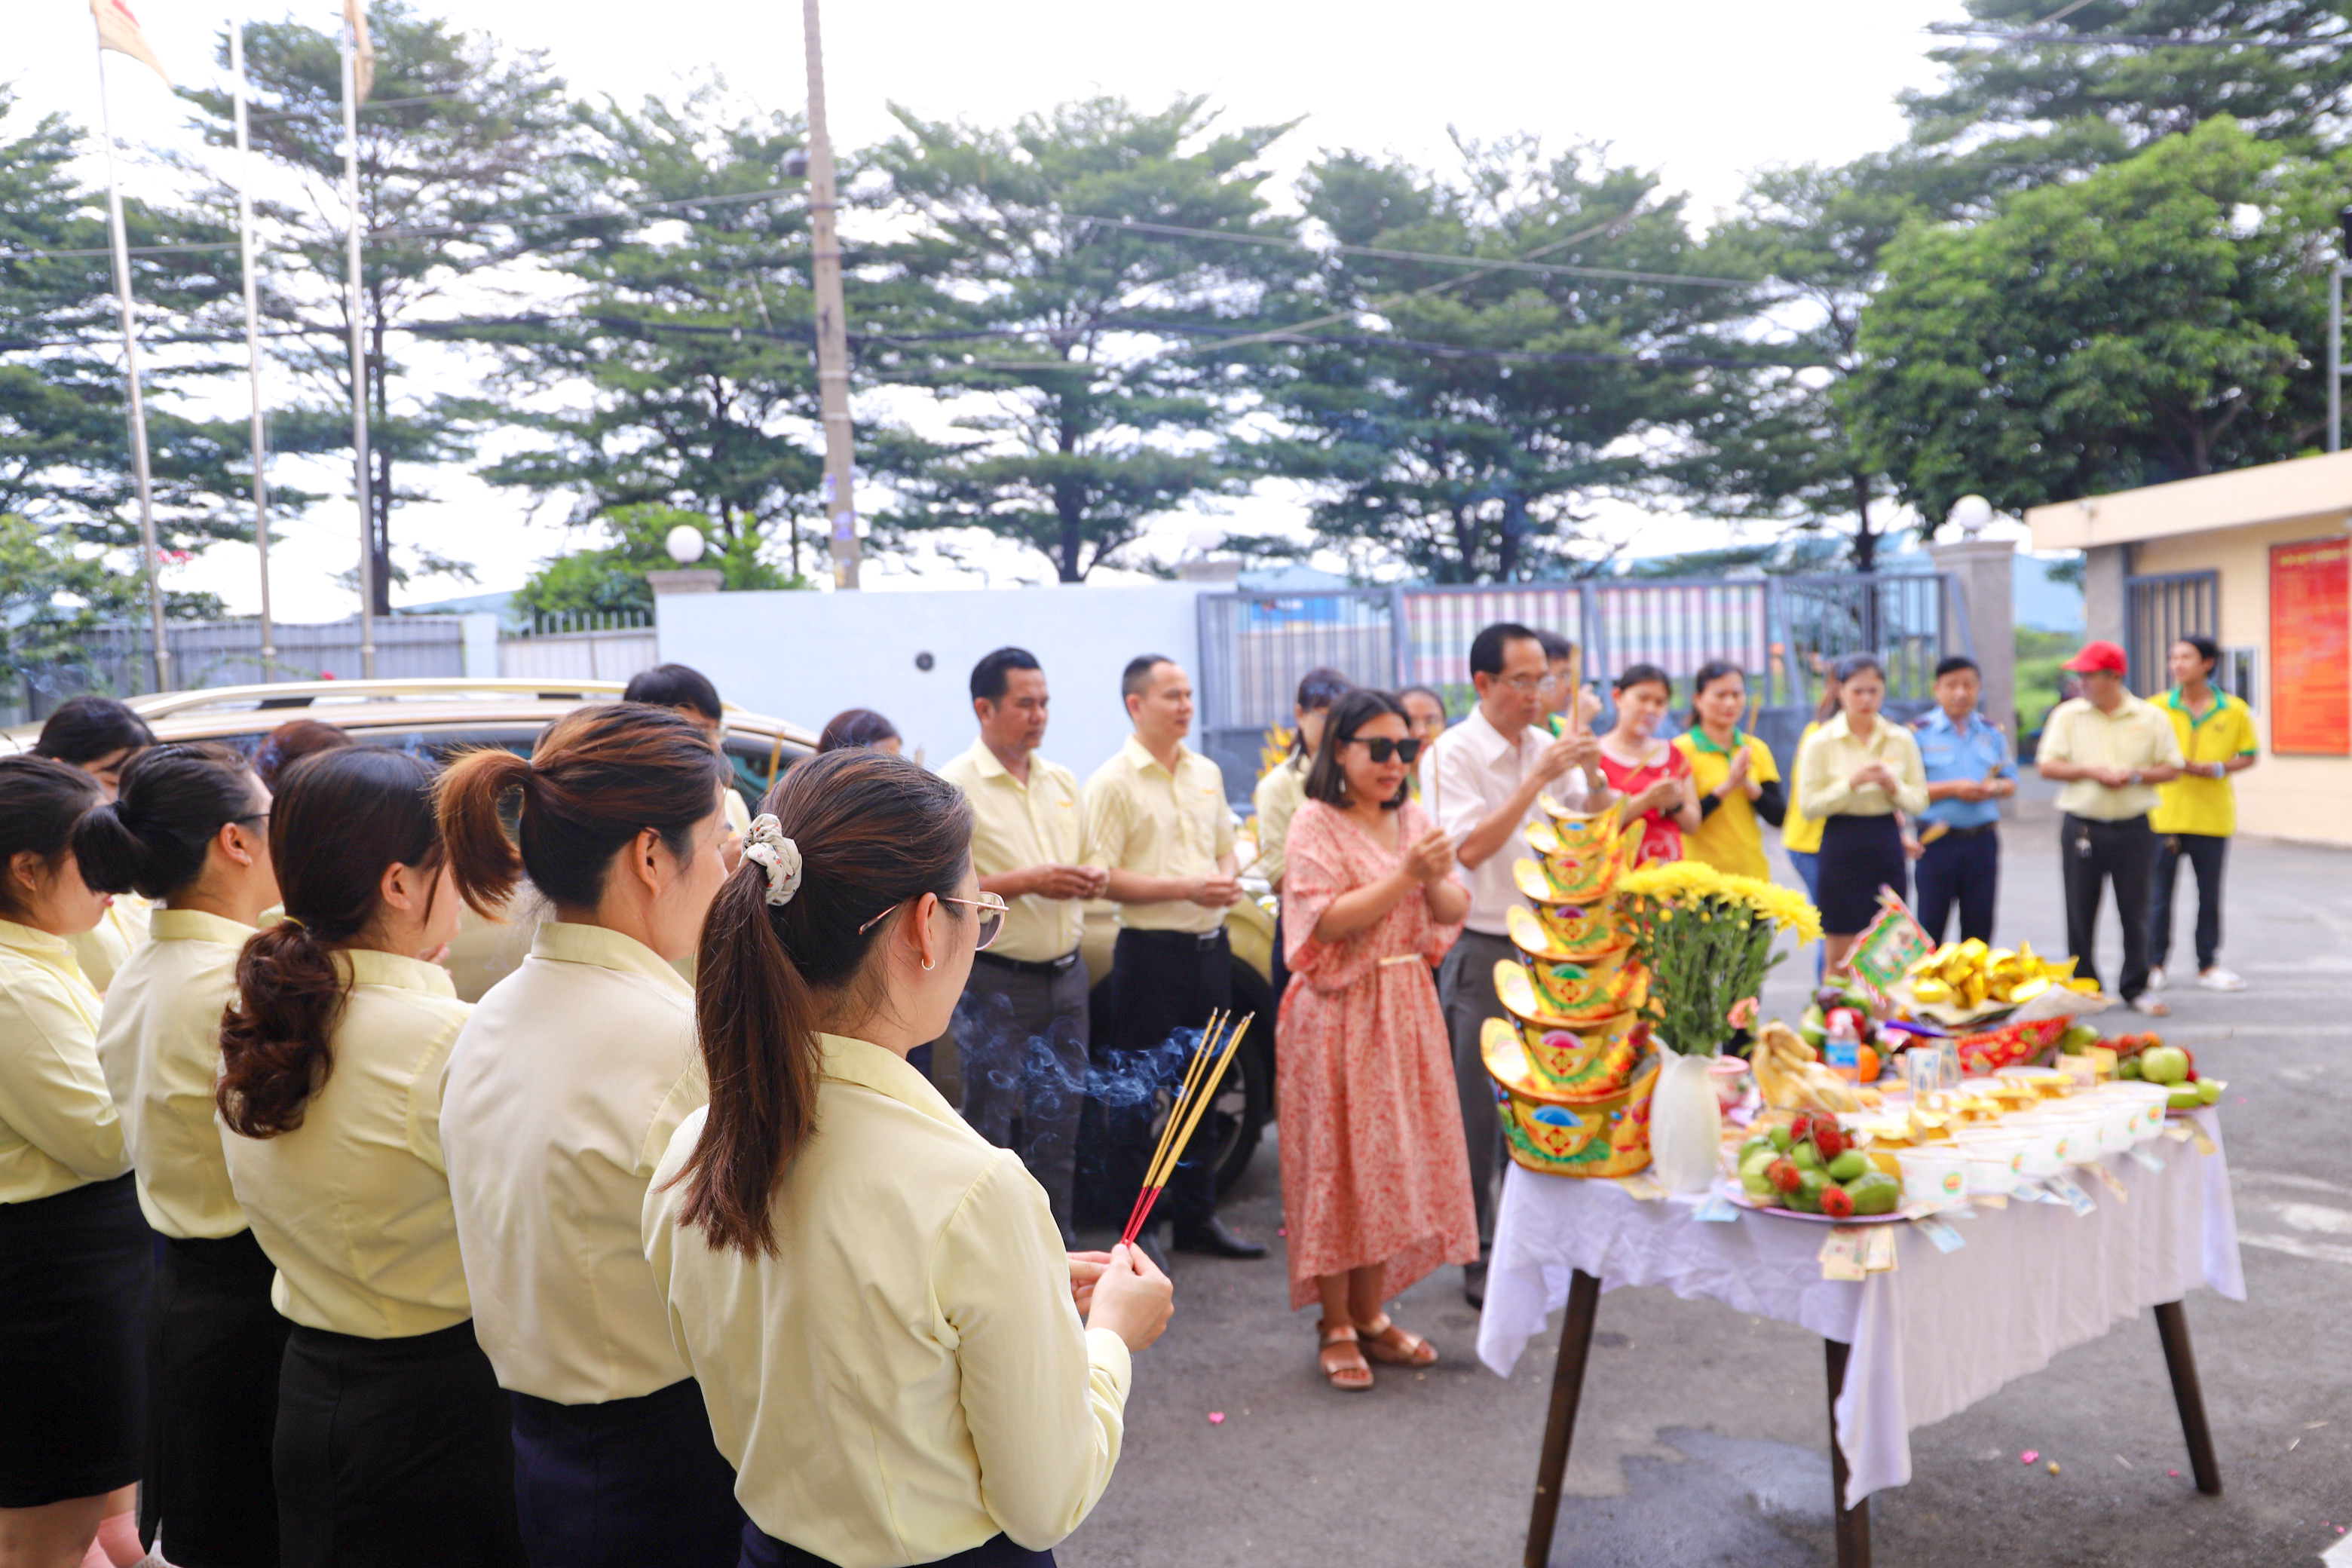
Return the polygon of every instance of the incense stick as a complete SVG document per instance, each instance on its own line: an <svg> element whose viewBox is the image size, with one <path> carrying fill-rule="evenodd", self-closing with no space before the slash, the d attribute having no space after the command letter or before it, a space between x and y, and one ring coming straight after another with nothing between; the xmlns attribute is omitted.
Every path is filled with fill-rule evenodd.
<svg viewBox="0 0 2352 1568"><path fill-rule="evenodd" d="M1213 1012L1189 1061L1162 1131L1147 1165L1144 1182L1130 1210L1128 1230L1130 1239L1145 1204L1144 1196L1157 1178L1185 1108L1203 1071L1213 1058L1218 1041L1230 1019L1230 1013L1221 1010Z"/></svg>
<svg viewBox="0 0 2352 1568"><path fill-rule="evenodd" d="M1162 1192L1210 1104L1213 1103L1219 1086L1254 1018L1254 1014L1246 1016L1226 1035L1224 1046L1214 1065L1195 1088L1189 1103L1178 1106L1183 1123L1181 1131L1169 1146L1153 1180L1148 1180L1122 1241L1131 1246L1149 1219L1152 1207Z"/></svg>

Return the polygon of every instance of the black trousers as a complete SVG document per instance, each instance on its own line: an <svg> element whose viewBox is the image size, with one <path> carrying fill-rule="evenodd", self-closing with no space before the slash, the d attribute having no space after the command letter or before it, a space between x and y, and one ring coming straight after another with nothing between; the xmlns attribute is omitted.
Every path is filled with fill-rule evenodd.
<svg viewBox="0 0 2352 1568"><path fill-rule="evenodd" d="M141 1539L152 1547L160 1532L174 1568L243 1568L278 1562L278 1528L272 1453L284 1350L292 1326L270 1303L274 1268L249 1230L221 1239L163 1239L157 1249L149 1335L150 1423L141 1497Z"/></svg>
<svg viewBox="0 0 2352 1568"><path fill-rule="evenodd" d="M375 1341L297 1325L289 1334L283 1364L274 1447L282 1568L526 1568L515 1509L510 1405L467 1321L427 1334Z"/></svg>
<svg viewBox="0 0 2352 1568"><path fill-rule="evenodd" d="M2061 818L2061 850L2069 951L2077 959L2077 975L2098 980L2095 953L2097 921L2106 883L2112 881L2124 943L2123 969L2115 991L2127 1003L2146 991L2150 963L2148 942L2150 886L2157 851L2156 838L2146 815L2114 822L2087 819L2068 814Z"/></svg>
<svg viewBox="0 0 2352 1568"><path fill-rule="evenodd" d="M2167 963L2171 947L2174 899L2181 860L2189 860L2196 878L2198 904L2194 938L2197 964L2200 972L2216 966L2221 937L2221 905L2228 837L2187 833L2165 836L2159 845L2151 895L2150 962L2159 968Z"/></svg>
<svg viewBox="0 0 2352 1568"><path fill-rule="evenodd" d="M1052 1551L1033 1552L1019 1546L1001 1533L977 1547L938 1560L923 1568L1056 1568ZM834 1568L832 1563L803 1550L766 1535L754 1525L747 1523L743 1531L739 1568Z"/></svg>
<svg viewBox="0 0 2352 1568"><path fill-rule="evenodd" d="M1452 1052L1473 1186L1474 1203L1482 1250L1492 1243L1499 1177L1507 1161L1494 1082L1484 1065L1481 1044L1485 1021L1506 1016L1497 995L1493 976L1497 960L1517 960L1517 950L1507 938L1465 930L1440 967L1437 981Z"/></svg>
<svg viewBox="0 0 2352 1568"><path fill-rule="evenodd" d="M1959 939L1991 942L1999 880L2000 846L1998 830L1989 826L1979 831L1949 833L1927 846L1913 868L1916 917L1930 939L1944 942L1952 909L1957 904L1959 916Z"/></svg>
<svg viewBox="0 0 2352 1568"><path fill-rule="evenodd" d="M1186 933L1122 930L1115 942L1113 970L1117 1004L1110 1047L1118 1057L1100 1064L1112 1086L1129 1080L1148 1090L1161 1080L1172 1083L1183 1068L1181 1050L1165 1050L1176 1030L1203 1028L1213 1012L1231 1005L1230 946L1222 929L1203 938ZM1104 1102L1106 1189L1117 1197L1122 1213L1139 1190L1153 1147L1156 1091L1122 1094ZM1203 1118L1154 1213L1155 1223L1164 1214L1179 1228L1204 1224L1214 1215L1215 1173L1205 1157L1193 1158L1193 1152L1208 1145L1211 1118Z"/></svg>
<svg viewBox="0 0 2352 1568"><path fill-rule="evenodd" d="M963 1117L990 1142L1016 1152L1045 1193L1066 1243L1074 1236L1076 1151L1086 1097L1089 1018L1088 976L1083 962L1073 962L1056 973L1012 969L979 954L951 1026L961 1064Z"/></svg>
<svg viewBox="0 0 2352 1568"><path fill-rule="evenodd" d="M736 1563L746 1519L733 1494L737 1474L715 1446L699 1385L691 1376L646 1395L583 1405L565 1405L518 1393L511 1394L516 1505L525 1549L533 1568L638 1568L657 1563L681 1568L729 1568Z"/></svg>

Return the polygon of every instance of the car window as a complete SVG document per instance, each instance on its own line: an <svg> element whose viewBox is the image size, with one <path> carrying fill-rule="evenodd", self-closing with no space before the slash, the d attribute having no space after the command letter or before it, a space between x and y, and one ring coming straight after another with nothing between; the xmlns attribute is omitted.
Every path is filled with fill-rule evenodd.
<svg viewBox="0 0 2352 1568"><path fill-rule="evenodd" d="M771 785L791 766L810 752L804 748L774 736L746 732L729 732L722 743L722 750L732 768L732 784L749 810L755 813Z"/></svg>

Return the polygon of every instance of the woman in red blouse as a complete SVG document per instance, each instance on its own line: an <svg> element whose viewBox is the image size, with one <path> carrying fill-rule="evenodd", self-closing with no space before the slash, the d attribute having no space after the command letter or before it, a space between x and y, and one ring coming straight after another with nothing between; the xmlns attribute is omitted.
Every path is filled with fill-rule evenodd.
<svg viewBox="0 0 2352 1568"><path fill-rule="evenodd" d="M1622 799L1622 817L1643 821L1644 832L1635 863L1642 865L1681 858L1684 833L1696 831L1703 820L1685 757L1671 744L1654 735L1671 703L1671 679L1663 669L1646 663L1629 666L1613 681L1615 717L1613 728L1601 739L1600 764L1608 783Z"/></svg>

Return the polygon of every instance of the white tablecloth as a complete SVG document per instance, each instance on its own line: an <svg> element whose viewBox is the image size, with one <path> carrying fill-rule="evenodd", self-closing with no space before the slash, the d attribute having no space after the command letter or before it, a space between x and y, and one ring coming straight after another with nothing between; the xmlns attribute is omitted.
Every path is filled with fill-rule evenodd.
<svg viewBox="0 0 2352 1568"><path fill-rule="evenodd" d="M2213 1112L2198 1113L2216 1152L2165 1138L2147 1144L2166 1163L2156 1173L2120 1154L2105 1161L2129 1195L2121 1203L2086 1169L2074 1174L2098 1208L2084 1217L2057 1204L2017 1204L1951 1222L1967 1245L1945 1254L1910 1223L1895 1225L1897 1268L1856 1283L1823 1281L1817 1256L1828 1226L1745 1211L1736 1223L1701 1222L1686 1201L1634 1199L1612 1181L1541 1176L1514 1165L1506 1174L1478 1339L1479 1358L1506 1376L1527 1342L1565 1302L1571 1269L1600 1277L1605 1289L1650 1285L1795 1324L1852 1347L1835 1424L1849 1468L1848 1506L1911 1479L1908 1432L1954 1414L2148 1306L2179 1300L2200 1282L2234 1301L2246 1299L2227 1171Z"/></svg>

